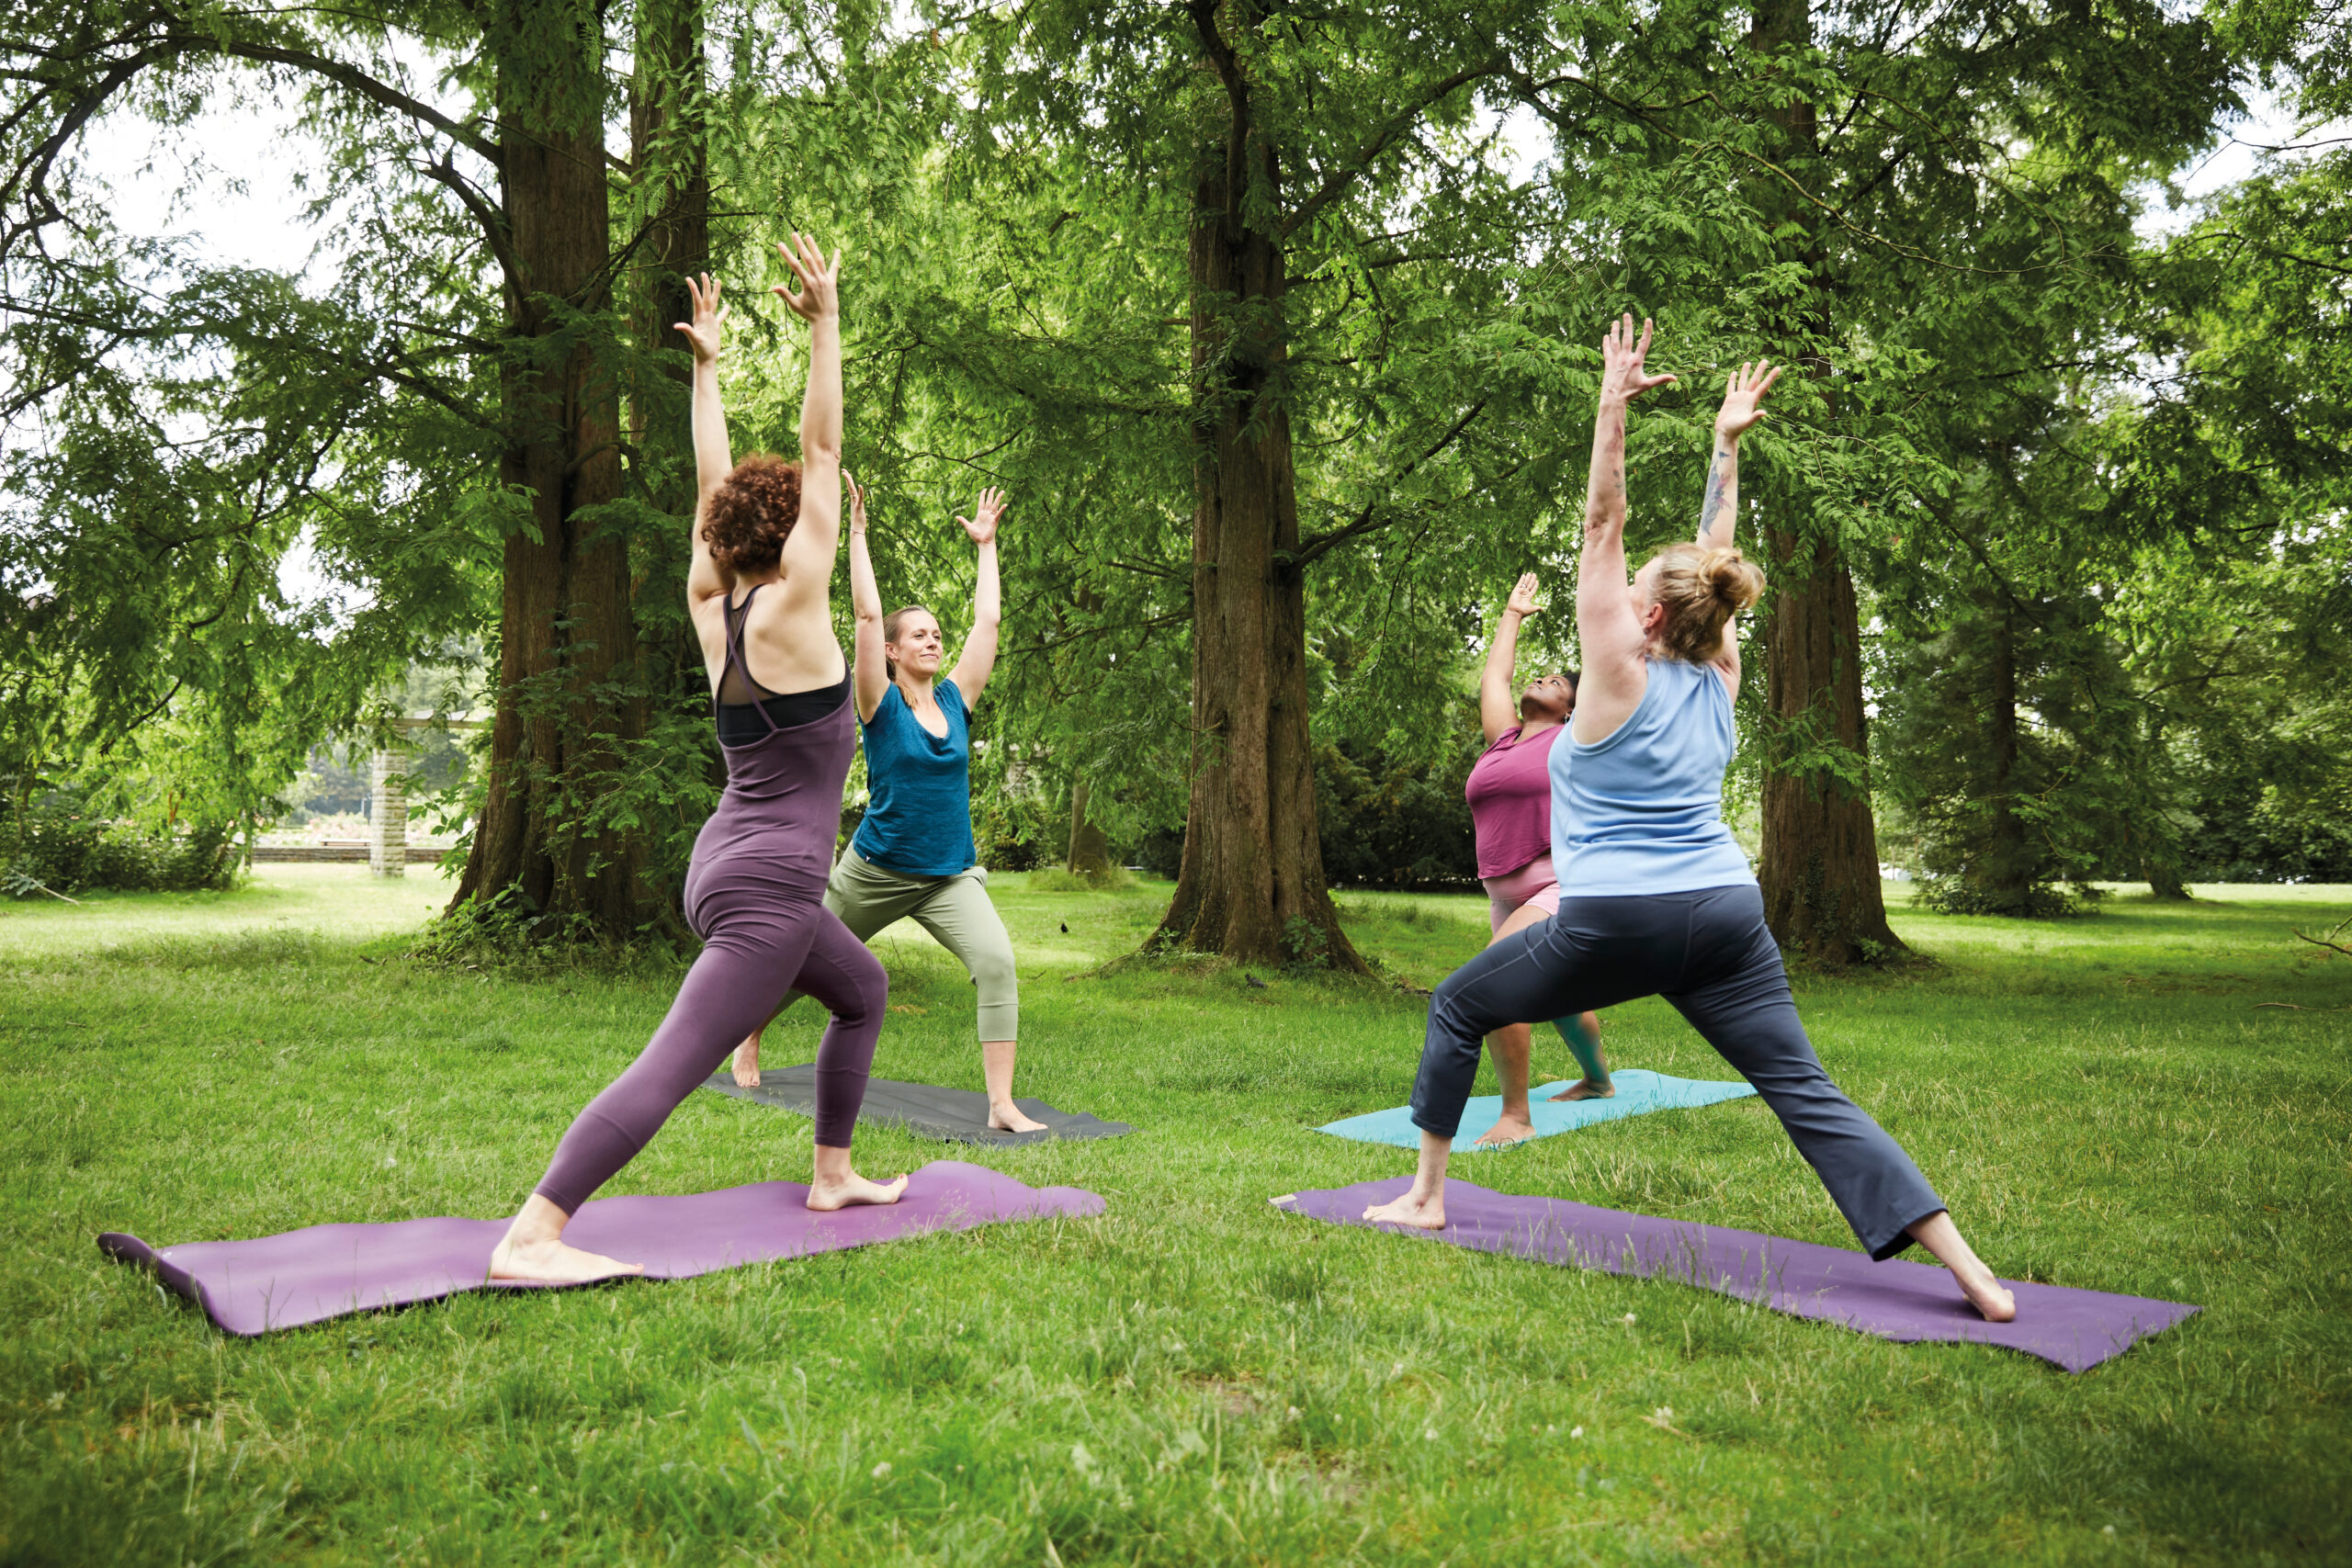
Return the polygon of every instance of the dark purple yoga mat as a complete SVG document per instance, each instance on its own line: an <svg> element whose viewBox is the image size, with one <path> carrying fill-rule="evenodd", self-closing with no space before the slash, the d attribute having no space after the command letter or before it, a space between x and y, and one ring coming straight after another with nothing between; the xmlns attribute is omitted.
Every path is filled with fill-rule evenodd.
<svg viewBox="0 0 2352 1568"><path fill-rule="evenodd" d="M1071 1186L1035 1189L984 1167L937 1160L912 1173L899 1203L816 1213L805 1209L806 1186L779 1180L686 1196L633 1196L592 1200L573 1217L564 1239L584 1249L644 1266L648 1279L682 1279L741 1265L851 1248L931 1232L1047 1216L1085 1217L1104 1212L1105 1201ZM158 1249L128 1234L107 1233L96 1238L102 1252L152 1268L166 1285L198 1303L220 1330L246 1337L308 1325L356 1312L428 1302L468 1289L533 1290L551 1287L488 1282L488 1261L508 1221L429 1218L388 1224L328 1224L251 1240L183 1244Z"/></svg>
<svg viewBox="0 0 2352 1568"><path fill-rule="evenodd" d="M1499 1194L1465 1181L1448 1179L1445 1190L1446 1226L1433 1234L1379 1226L1478 1250L1643 1277L1661 1276L1901 1343L1935 1340L1983 1343L2025 1351L2073 1372L2083 1371L2201 1310L2195 1305L2007 1280L2018 1301L2018 1317L2002 1325L1980 1319L1946 1269L1898 1259L1873 1263L1862 1253L1742 1231L1656 1218L1541 1197ZM1363 1208L1393 1200L1410 1187L1410 1178L1400 1177L1273 1200L1284 1211L1339 1224L1361 1225Z"/></svg>

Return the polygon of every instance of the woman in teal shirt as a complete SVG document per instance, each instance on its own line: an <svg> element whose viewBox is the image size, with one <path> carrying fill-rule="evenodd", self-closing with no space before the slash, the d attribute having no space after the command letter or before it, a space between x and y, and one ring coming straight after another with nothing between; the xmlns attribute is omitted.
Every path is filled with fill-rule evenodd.
<svg viewBox="0 0 2352 1568"><path fill-rule="evenodd" d="M944 641L938 620L925 606L910 605L884 616L867 541L864 491L851 479L851 581L856 632L852 681L866 759L870 802L856 834L832 872L824 902L862 942L902 918L913 918L966 965L978 989L978 1024L992 1127L1015 1134L1045 1130L1018 1108L1012 1096L1018 1028L1017 978L1010 939L988 896L970 827L968 716L989 677L998 649L1001 601L996 536L1005 498L994 488L982 491L973 519L956 518L978 547L977 584L972 631L953 669L943 678ZM739 1085L757 1085L760 1035L755 1032L736 1051L734 1072Z"/></svg>

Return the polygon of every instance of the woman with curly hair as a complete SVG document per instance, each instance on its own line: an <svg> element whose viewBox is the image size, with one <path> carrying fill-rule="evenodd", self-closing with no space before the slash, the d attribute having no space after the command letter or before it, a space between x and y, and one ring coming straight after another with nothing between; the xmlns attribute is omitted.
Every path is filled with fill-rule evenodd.
<svg viewBox="0 0 2352 1568"><path fill-rule="evenodd" d="M810 367L801 421L801 463L760 455L732 463L715 370L727 313L710 276L691 285L695 320L680 325L694 351L693 425L699 492L688 585L690 612L704 650L729 784L697 839L684 888L685 918L705 943L665 1019L638 1059L579 1115L491 1260L492 1279L564 1283L641 1271L641 1267L567 1247L560 1237L571 1213L650 1140L675 1107L721 1064L732 1045L771 1015L789 987L816 997L833 1015L818 1051L813 1173L806 1205L814 1211L898 1201L907 1179L877 1185L852 1168L849 1146L888 999L882 965L821 902L854 739L846 664L832 634L828 590L839 542L842 413L837 255L829 263L814 242L797 233L781 252L800 287L774 289L812 330Z"/></svg>
<svg viewBox="0 0 2352 1568"><path fill-rule="evenodd" d="M1764 576L1736 547L1738 437L1762 418L1760 401L1780 373L1758 363L1733 374L1715 423L1714 446L1696 542L1667 546L1627 581L1623 547L1625 430L1630 401L1673 377L1645 373L1651 329L1625 318L1606 335L1577 601L1577 630L1587 665L1566 739L1551 750L1553 852L1564 892L1554 918L1495 942L1447 978L1433 994L1411 1112L1422 1134L1418 1173L1402 1197L1364 1210L1364 1220L1436 1230L1445 1224L1443 1179L1485 1034L1520 1020L1557 1017L1660 994L1759 1092L1873 1259L1891 1258L1917 1242L1946 1266L1969 1302L1989 1321L2014 1319L2015 1297L1973 1254L1924 1175L1894 1139L1830 1081L1804 1031L1748 861L1720 818L1721 784L1735 746L1733 706L1742 671L1734 617L1760 598Z"/></svg>
<svg viewBox="0 0 2352 1568"><path fill-rule="evenodd" d="M977 579L971 631L953 666L946 671L940 621L927 607L911 604L886 615L867 544L865 493L852 479L850 549L852 598L856 629L853 679L872 798L852 843L834 867L824 901L862 941L904 918L913 919L966 966L977 990L977 1023L991 1128L1011 1134L1042 1133L1046 1126L1022 1111L1012 1096L1020 1006L1011 940L986 891L987 872L978 863L970 818L970 714L992 671L1002 614L996 535L1006 501L1001 490L983 489L971 518L956 518L977 547ZM760 1037L755 1032L735 1052L735 1081L756 1087Z"/></svg>

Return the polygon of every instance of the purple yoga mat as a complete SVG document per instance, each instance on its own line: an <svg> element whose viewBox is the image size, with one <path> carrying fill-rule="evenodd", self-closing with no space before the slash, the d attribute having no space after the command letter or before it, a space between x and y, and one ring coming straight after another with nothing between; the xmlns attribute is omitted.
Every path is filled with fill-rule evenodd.
<svg viewBox="0 0 2352 1568"><path fill-rule="evenodd" d="M806 1186L779 1180L686 1196L631 1196L594 1200L583 1205L566 1230L566 1240L586 1250L644 1265L646 1279L681 1279L752 1263L856 1247L934 1231L1056 1215L1085 1217L1104 1212L1102 1197L1071 1186L1035 1189L984 1167L936 1160L913 1172L899 1203L817 1213L805 1209ZM247 1337L309 1325L355 1312L417 1303L468 1290L534 1290L552 1287L488 1282L488 1261L508 1221L429 1218L396 1223L322 1225L252 1240L192 1243L156 1249L132 1235L107 1232L97 1238L102 1252L152 1268L166 1285L198 1303L220 1330Z"/></svg>
<svg viewBox="0 0 2352 1568"><path fill-rule="evenodd" d="M1497 1193L1464 1180L1449 1179L1445 1188L1446 1225L1433 1233L1383 1227L1478 1250L1643 1277L1661 1276L1897 1342L1964 1341L2005 1347L2038 1356L2072 1373L2085 1371L2201 1310L2193 1305L2023 1281L2004 1280L2018 1301L2018 1318L1999 1325L1979 1318L1946 1269L1898 1259L1873 1263L1862 1253L1747 1232L1656 1218L1546 1198ZM1362 1225L1364 1207L1391 1201L1409 1188L1410 1178L1399 1177L1274 1199L1284 1211L1338 1224Z"/></svg>

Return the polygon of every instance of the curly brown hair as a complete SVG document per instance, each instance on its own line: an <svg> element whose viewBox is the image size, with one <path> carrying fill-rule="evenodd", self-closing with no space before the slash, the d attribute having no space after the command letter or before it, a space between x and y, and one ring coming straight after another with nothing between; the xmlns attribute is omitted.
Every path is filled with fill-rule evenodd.
<svg viewBox="0 0 2352 1568"><path fill-rule="evenodd" d="M801 466L765 453L745 457L712 493L706 506L702 533L718 565L732 574L770 570L777 564L784 545L798 520L802 480Z"/></svg>

